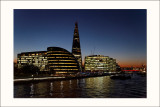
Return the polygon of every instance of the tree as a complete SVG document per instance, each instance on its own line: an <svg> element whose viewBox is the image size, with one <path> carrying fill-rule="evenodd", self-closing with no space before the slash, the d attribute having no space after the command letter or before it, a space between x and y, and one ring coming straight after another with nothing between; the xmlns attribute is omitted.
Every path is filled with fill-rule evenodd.
<svg viewBox="0 0 160 107"><path fill-rule="evenodd" d="M34 75L35 74L39 74L37 73L41 70L36 66L27 64L25 65L21 68L21 71L25 74L30 74Z"/></svg>

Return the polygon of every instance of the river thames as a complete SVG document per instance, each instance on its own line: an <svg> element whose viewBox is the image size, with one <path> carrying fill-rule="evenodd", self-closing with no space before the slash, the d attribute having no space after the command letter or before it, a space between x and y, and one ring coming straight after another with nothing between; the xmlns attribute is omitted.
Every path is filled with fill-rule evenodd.
<svg viewBox="0 0 160 107"><path fill-rule="evenodd" d="M131 79L124 80L114 79L110 79L110 76L97 77L93 77L80 79L76 79L57 81L48 81L50 82L43 81L35 83L29 82L31 83L18 84L14 84L14 98L145 98L147 97L146 76L143 76L145 77L135 74L134 74Z"/></svg>

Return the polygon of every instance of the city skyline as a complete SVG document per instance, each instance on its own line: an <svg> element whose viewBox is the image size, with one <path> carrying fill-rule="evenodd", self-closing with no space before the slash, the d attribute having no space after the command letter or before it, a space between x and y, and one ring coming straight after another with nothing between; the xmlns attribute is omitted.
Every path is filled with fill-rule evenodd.
<svg viewBox="0 0 160 107"><path fill-rule="evenodd" d="M58 9L47 10L49 9L40 10L42 9L37 10L27 9L15 9L14 12L14 59L17 59L17 54L22 52L41 51L46 50L47 47L54 46L61 47L66 49L71 52L72 47L72 43L74 31L74 25L77 20L78 24L81 45L82 59L84 63L84 57L92 54L109 56L115 58L120 66L139 66L146 63L146 9L127 9L123 10L119 9L114 9L112 10L108 9L100 10L102 9L94 10L96 9L89 10L79 9L81 10L76 9L70 10L64 9L56 10Z"/></svg>

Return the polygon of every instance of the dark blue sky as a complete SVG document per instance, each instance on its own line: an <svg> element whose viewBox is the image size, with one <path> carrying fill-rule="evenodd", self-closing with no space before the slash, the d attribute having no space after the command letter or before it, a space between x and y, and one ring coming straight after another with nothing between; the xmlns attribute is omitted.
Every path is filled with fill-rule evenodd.
<svg viewBox="0 0 160 107"><path fill-rule="evenodd" d="M17 53L35 51L46 51L47 47L54 46L61 47L71 51L73 38L74 25L77 20L79 30L81 49L83 60L85 55L91 55L91 51L97 54L108 56L116 59L118 63L122 66L133 66L146 63L146 14L147 14L145 9L127 9L123 10L119 9L105 9L103 10L99 9L85 10L81 9L79 10L75 9L71 10L63 9L58 9L60 10L54 9L50 10L46 9L42 10L20 9L15 9L14 12L14 58L17 58Z"/></svg>

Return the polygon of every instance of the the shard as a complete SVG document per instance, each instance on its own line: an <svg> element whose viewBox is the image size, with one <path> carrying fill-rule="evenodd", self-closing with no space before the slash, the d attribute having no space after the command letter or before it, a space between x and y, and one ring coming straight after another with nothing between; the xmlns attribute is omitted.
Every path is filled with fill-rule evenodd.
<svg viewBox="0 0 160 107"><path fill-rule="evenodd" d="M79 62L80 69L82 72L82 58L81 53L80 42L78 28L78 24L76 21L75 26L73 39L72 50L72 54L76 57L78 62Z"/></svg>

